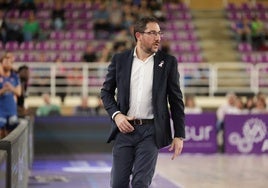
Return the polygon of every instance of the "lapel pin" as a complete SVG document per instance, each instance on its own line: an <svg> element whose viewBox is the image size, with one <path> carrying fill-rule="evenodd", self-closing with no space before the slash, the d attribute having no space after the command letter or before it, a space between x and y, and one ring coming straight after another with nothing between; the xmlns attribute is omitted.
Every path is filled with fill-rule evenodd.
<svg viewBox="0 0 268 188"><path fill-rule="evenodd" d="M162 67L163 66L164 62L165 61L161 61L159 65L157 66Z"/></svg>

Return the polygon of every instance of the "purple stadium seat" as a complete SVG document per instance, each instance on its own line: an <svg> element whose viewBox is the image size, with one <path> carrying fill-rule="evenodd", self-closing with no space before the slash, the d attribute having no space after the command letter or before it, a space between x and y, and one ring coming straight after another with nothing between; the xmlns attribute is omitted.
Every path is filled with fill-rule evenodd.
<svg viewBox="0 0 268 188"><path fill-rule="evenodd" d="M53 51L58 51L65 50L65 43L64 43L61 41L50 41L49 44L49 49Z"/></svg>
<svg viewBox="0 0 268 188"><path fill-rule="evenodd" d="M177 30L178 29L177 25L173 22L166 22L164 26L162 27L166 28L164 29L170 31Z"/></svg>
<svg viewBox="0 0 268 188"><path fill-rule="evenodd" d="M263 21L267 21L268 19L268 14L265 12L258 12L257 14L261 21L262 20Z"/></svg>
<svg viewBox="0 0 268 188"><path fill-rule="evenodd" d="M9 10L6 14L6 17L9 18L19 18L19 11L20 10L13 9Z"/></svg>
<svg viewBox="0 0 268 188"><path fill-rule="evenodd" d="M200 50L200 48L198 44L194 43L190 43L192 42L184 44L184 51L191 52L199 52Z"/></svg>
<svg viewBox="0 0 268 188"><path fill-rule="evenodd" d="M37 50L44 51L49 49L49 42L43 41L39 42L38 41L35 45L35 50Z"/></svg>
<svg viewBox="0 0 268 188"><path fill-rule="evenodd" d="M181 35L181 40L184 40L193 42L197 40L197 39L196 35L192 32L188 32L188 33Z"/></svg>
<svg viewBox="0 0 268 188"><path fill-rule="evenodd" d="M47 61L54 62L56 58L57 57L61 55L57 52L53 51L48 53L47 54Z"/></svg>
<svg viewBox="0 0 268 188"><path fill-rule="evenodd" d="M202 62L203 59L201 54L197 53L193 53L195 54L189 54L188 57L188 62L193 62L193 63L197 62L198 64L198 62Z"/></svg>
<svg viewBox="0 0 268 188"><path fill-rule="evenodd" d="M36 61L36 58L34 54L32 53L21 53L20 57L20 61L27 62L32 62Z"/></svg>
<svg viewBox="0 0 268 188"><path fill-rule="evenodd" d="M96 37L94 37L94 33L92 32L87 32L85 37L87 37L84 39L88 40L92 40Z"/></svg>
<svg viewBox="0 0 268 188"><path fill-rule="evenodd" d="M90 11L84 11L80 12L79 18L82 19L92 19L93 15L94 14Z"/></svg>
<svg viewBox="0 0 268 188"><path fill-rule="evenodd" d="M45 20L46 19L50 19L51 14L51 10L41 10L36 13L36 17L37 19L41 19Z"/></svg>
<svg viewBox="0 0 268 188"><path fill-rule="evenodd" d="M177 43L174 43L170 45L170 47L171 51L175 53L179 53L183 51L184 51L184 50L183 46Z"/></svg>
<svg viewBox="0 0 268 188"><path fill-rule="evenodd" d="M80 3L80 5L82 8L82 9L86 10L84 9L88 10L93 10L92 7L94 6L91 2L85 1L84 1ZM88 12L87 10L86 12ZM90 12L92 11L88 11Z"/></svg>
<svg viewBox="0 0 268 188"><path fill-rule="evenodd" d="M37 2L36 5L37 9L40 10L49 9L50 11L53 7L53 4L48 2L44 2L40 1L41 2Z"/></svg>
<svg viewBox="0 0 268 188"><path fill-rule="evenodd" d="M177 4L176 2L176 4L172 3L165 3L165 7L167 10L168 11L174 10L179 11L186 11L188 9L186 5L187 4L181 3Z"/></svg>
<svg viewBox="0 0 268 188"><path fill-rule="evenodd" d="M81 53L64 53L64 60L67 62L77 62L81 61Z"/></svg>
<svg viewBox="0 0 268 188"><path fill-rule="evenodd" d="M84 22L82 21L79 29L88 30L93 30L93 23L90 21Z"/></svg>
<svg viewBox="0 0 268 188"><path fill-rule="evenodd" d="M251 53L243 53L241 56L241 60L244 62L252 63L256 63L257 62L257 58L255 54Z"/></svg>
<svg viewBox="0 0 268 188"><path fill-rule="evenodd" d="M75 9L75 2L66 2L63 6L63 8L67 10L67 12L68 12L73 9Z"/></svg>
<svg viewBox="0 0 268 188"><path fill-rule="evenodd" d="M35 45L33 41L28 41L30 42L22 42L19 47L21 51L22 50L33 50L35 47Z"/></svg>
<svg viewBox="0 0 268 188"><path fill-rule="evenodd" d="M74 30L81 29L82 25L83 24L79 21L71 21L73 22L69 21L66 25L66 27L65 25L66 30Z"/></svg>
<svg viewBox="0 0 268 188"><path fill-rule="evenodd" d="M19 49L19 45L18 42L12 41L8 42L5 44L5 49L9 51L19 50L17 49Z"/></svg>
<svg viewBox="0 0 268 188"><path fill-rule="evenodd" d="M49 19L44 21L43 21L39 23L40 26L42 30L47 30L51 29L51 20Z"/></svg>
<svg viewBox="0 0 268 188"><path fill-rule="evenodd" d="M251 52L252 51L252 47L251 44L247 43L241 43L239 44L238 45L238 50L241 52Z"/></svg>
<svg viewBox="0 0 268 188"><path fill-rule="evenodd" d="M240 6L240 10L244 12L246 12L251 10L251 8L248 3L242 3Z"/></svg>
<svg viewBox="0 0 268 188"><path fill-rule="evenodd" d="M22 12L20 16L21 18L26 19L29 17L31 10L26 10Z"/></svg>
<svg viewBox="0 0 268 188"><path fill-rule="evenodd" d="M78 10L74 11L69 11L65 12L65 18L68 20L74 20L79 18L80 12L81 11L76 11Z"/></svg>
<svg viewBox="0 0 268 188"><path fill-rule="evenodd" d="M178 62L186 62L186 56L182 54L177 54L179 53L175 54L175 56Z"/></svg>
<svg viewBox="0 0 268 188"><path fill-rule="evenodd" d="M87 40L87 33L91 33L90 32L82 30L78 31L77 30L78 39L83 40Z"/></svg>
<svg viewBox="0 0 268 188"><path fill-rule="evenodd" d="M237 11L240 9L235 5L237 4L232 3L228 3L226 9L228 11Z"/></svg>
<svg viewBox="0 0 268 188"><path fill-rule="evenodd" d="M65 35L64 32L60 31L52 31L50 34L50 39L57 40L61 40L65 39Z"/></svg>
<svg viewBox="0 0 268 188"><path fill-rule="evenodd" d="M260 62L267 63L268 61L268 53L262 53L259 55L258 62Z"/></svg>
<svg viewBox="0 0 268 188"><path fill-rule="evenodd" d="M194 26L191 22L187 22L183 24L182 29L187 30L185 31L190 31L194 30Z"/></svg>
<svg viewBox="0 0 268 188"><path fill-rule="evenodd" d="M264 5L261 3L257 2L256 5L256 10L259 11L264 11L266 9Z"/></svg>
<svg viewBox="0 0 268 188"><path fill-rule="evenodd" d="M241 19L242 15L240 12L228 12L227 14L227 18L232 21L236 21Z"/></svg>

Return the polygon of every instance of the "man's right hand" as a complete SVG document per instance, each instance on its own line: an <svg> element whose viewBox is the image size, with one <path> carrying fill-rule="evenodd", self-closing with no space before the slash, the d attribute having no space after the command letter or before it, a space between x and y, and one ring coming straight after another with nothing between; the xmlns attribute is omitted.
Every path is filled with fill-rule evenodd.
<svg viewBox="0 0 268 188"><path fill-rule="evenodd" d="M130 117L124 115L124 114L118 113L120 114L117 114L114 118L116 124L120 131L120 132L125 133L129 133L134 131L134 127L129 123L129 120L133 120L134 118L135 117Z"/></svg>

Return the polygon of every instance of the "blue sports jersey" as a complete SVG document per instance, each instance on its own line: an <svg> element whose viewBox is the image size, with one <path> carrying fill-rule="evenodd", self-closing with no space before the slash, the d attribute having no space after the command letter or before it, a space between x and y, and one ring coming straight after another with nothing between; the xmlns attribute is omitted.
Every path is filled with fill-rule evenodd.
<svg viewBox="0 0 268 188"><path fill-rule="evenodd" d="M5 92L4 94L0 95L0 117L5 117L13 115L17 115L17 106L15 98L13 93L11 92ZM14 72L13 71L9 77L6 77L0 76L0 89L2 89L4 84L7 82L9 82L15 87L19 85L20 83L20 81L18 75Z"/></svg>

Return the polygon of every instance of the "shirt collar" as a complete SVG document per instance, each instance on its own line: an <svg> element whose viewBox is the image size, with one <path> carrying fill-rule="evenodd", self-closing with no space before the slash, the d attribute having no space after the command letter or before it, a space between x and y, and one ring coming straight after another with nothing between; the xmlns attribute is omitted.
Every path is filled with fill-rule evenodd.
<svg viewBox="0 0 268 188"><path fill-rule="evenodd" d="M135 47L134 50L133 57L138 58L137 55L137 51L136 53L137 47ZM152 55L147 58L148 59L155 55L157 53L153 53Z"/></svg>

